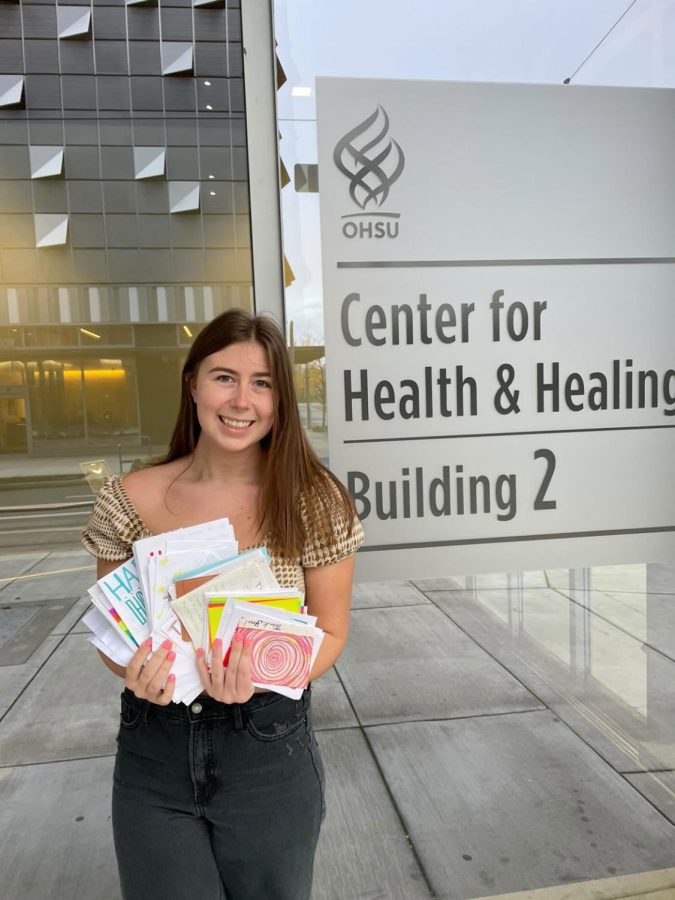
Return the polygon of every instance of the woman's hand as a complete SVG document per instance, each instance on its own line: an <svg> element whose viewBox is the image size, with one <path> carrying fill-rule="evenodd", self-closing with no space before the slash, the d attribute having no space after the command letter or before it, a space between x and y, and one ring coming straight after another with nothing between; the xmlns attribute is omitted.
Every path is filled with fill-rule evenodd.
<svg viewBox="0 0 675 900"><path fill-rule="evenodd" d="M208 695L219 701L226 703L243 703L250 699L255 691L250 675L251 659L251 643L243 639L239 631L234 632L227 668L222 664L223 656L222 640L216 639L213 644L211 672L207 667L202 648L197 650L197 666L204 688Z"/></svg>
<svg viewBox="0 0 675 900"><path fill-rule="evenodd" d="M175 675L170 674L170 669L176 655L169 640L164 641L154 654L148 659L152 650L152 639L148 638L139 648L131 659L126 669L125 680L125 686L141 699L146 699L158 705L167 705L172 701L175 685Z"/></svg>

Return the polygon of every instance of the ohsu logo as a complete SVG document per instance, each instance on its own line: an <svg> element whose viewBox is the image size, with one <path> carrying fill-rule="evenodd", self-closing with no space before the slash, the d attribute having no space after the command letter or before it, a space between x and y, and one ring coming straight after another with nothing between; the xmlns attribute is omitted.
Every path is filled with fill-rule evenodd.
<svg viewBox="0 0 675 900"><path fill-rule="evenodd" d="M367 118L343 136L334 147L333 159L338 169L349 181L349 195L353 201L363 212L341 216L344 221L342 228L343 235L348 238L398 238L400 214L378 210L387 200L391 188L401 175L405 164L405 156L399 144L389 136L389 118L384 108L378 104L376 110Z"/></svg>

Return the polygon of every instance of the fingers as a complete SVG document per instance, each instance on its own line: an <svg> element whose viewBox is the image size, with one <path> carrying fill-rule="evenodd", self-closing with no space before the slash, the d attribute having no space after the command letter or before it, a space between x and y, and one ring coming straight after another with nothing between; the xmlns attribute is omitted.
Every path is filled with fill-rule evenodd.
<svg viewBox="0 0 675 900"><path fill-rule="evenodd" d="M155 702L160 705L168 705L172 700L175 687L176 676L173 674L168 674L164 687Z"/></svg>
<svg viewBox="0 0 675 900"><path fill-rule="evenodd" d="M216 638L213 643L212 654L211 677L213 696L221 700L225 678L225 671L223 665L223 647L221 638Z"/></svg>
<svg viewBox="0 0 675 900"><path fill-rule="evenodd" d="M211 678L208 667L206 663L205 656L203 648L199 647L196 652L196 662L198 671L202 685L207 693L211 696L211 689L212 685Z"/></svg>
<svg viewBox="0 0 675 900"><path fill-rule="evenodd" d="M146 662L151 652L152 644L152 638L149 638L142 643L132 657L127 666L126 671L125 682L126 686L130 687L130 683L134 683L137 679L143 666Z"/></svg>
<svg viewBox="0 0 675 900"><path fill-rule="evenodd" d="M168 704L171 700L175 685L175 677L170 679L170 670L176 655L172 648L172 642L166 639L148 661L151 645L151 639L148 640L139 649L130 662L126 673L125 684L137 697L164 705Z"/></svg>
<svg viewBox="0 0 675 900"><path fill-rule="evenodd" d="M248 636L244 639L242 648L240 653L236 675L236 692L238 696L242 696L246 699L250 698L254 691L254 687L251 680L251 667L252 645L252 640Z"/></svg>
<svg viewBox="0 0 675 900"><path fill-rule="evenodd" d="M243 642L241 631L235 631L230 648L227 669L222 665L223 649L221 639L216 639L213 644L211 670L207 666L202 648L197 651L197 666L204 690L212 697L226 704L246 702L254 694L254 686L251 681L250 670L251 649L249 644Z"/></svg>
<svg viewBox="0 0 675 900"><path fill-rule="evenodd" d="M254 686L251 680L250 673L251 645L250 639L244 640L241 632L237 629L233 636L229 664L227 669L225 686L227 698L226 702L244 703L254 694Z"/></svg>

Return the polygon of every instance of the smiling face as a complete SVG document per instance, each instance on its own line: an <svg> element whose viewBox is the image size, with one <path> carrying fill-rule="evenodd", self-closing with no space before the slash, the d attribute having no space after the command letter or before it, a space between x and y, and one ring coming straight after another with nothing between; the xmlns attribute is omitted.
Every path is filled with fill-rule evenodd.
<svg viewBox="0 0 675 900"><path fill-rule="evenodd" d="M200 364L190 386L201 430L200 441L205 440L216 445L224 450L238 452L259 445L260 441L268 434L274 422L275 414L274 393L269 364L264 347L254 340L232 344L204 358Z"/></svg>

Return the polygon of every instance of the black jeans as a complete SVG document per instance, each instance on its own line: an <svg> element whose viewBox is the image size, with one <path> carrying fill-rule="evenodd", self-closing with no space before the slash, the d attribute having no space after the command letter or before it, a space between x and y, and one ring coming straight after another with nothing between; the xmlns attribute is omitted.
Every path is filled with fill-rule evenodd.
<svg viewBox="0 0 675 900"><path fill-rule="evenodd" d="M324 773L310 719L310 691L296 702L275 693L256 694L245 704L228 705L202 697L189 706L174 704L164 707L139 699L127 689L123 694L113 791L113 828L123 897L127 900L308 900L311 893L313 861L324 809Z"/></svg>

